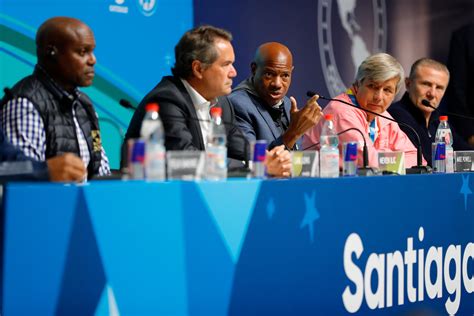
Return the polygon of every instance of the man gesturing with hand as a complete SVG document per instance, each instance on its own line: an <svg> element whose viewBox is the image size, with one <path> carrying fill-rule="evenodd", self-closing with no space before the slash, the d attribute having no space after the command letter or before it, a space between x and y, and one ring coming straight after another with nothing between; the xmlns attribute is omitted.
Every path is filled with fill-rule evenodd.
<svg viewBox="0 0 474 316"><path fill-rule="evenodd" d="M249 141L260 140L268 140L270 150L276 146L283 145L288 149L296 149L296 142L306 131L318 123L322 115L321 108L317 102L318 96L314 96L308 100L304 107L298 110L296 99L292 97L288 98L286 95L290 86L293 67L292 54L285 45L276 42L264 43L259 47L251 64L251 76L239 84L233 91L229 97L234 107L238 125Z"/></svg>

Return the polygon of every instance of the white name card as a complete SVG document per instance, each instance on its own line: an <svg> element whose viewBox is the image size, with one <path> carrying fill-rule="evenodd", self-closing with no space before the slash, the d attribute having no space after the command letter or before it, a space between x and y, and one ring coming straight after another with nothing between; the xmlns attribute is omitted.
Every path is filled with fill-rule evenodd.
<svg viewBox="0 0 474 316"><path fill-rule="evenodd" d="M405 152L379 152L378 155L379 171L385 171L395 173L402 175L406 174L405 169Z"/></svg>

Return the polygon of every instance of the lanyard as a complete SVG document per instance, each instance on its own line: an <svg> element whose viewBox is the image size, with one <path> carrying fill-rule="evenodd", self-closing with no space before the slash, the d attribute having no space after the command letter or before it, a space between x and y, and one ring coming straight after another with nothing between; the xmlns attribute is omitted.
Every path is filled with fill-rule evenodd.
<svg viewBox="0 0 474 316"><path fill-rule="evenodd" d="M373 143L374 142L377 137L376 119L375 118L369 123L368 134L369 136ZM351 100L353 104L360 108L360 106L356 99L355 95L353 93L352 89L348 88L346 92Z"/></svg>

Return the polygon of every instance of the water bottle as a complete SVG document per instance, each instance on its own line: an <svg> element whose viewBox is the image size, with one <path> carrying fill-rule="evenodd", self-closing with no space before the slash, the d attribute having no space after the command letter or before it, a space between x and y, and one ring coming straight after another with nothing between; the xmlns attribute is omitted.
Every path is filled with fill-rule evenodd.
<svg viewBox="0 0 474 316"><path fill-rule="evenodd" d="M439 116L440 123L437 129L435 137L435 142L440 143L445 143L445 169L444 167L446 173L454 173L454 153L452 145L453 143L453 139L452 132L449 125L447 116ZM433 165L434 169L436 167Z"/></svg>
<svg viewBox="0 0 474 316"><path fill-rule="evenodd" d="M339 150L338 146L339 142L337 134L335 130L332 114L325 114L325 121L321 132L320 139L320 176L323 178L330 178L339 177Z"/></svg>
<svg viewBox="0 0 474 316"><path fill-rule="evenodd" d="M151 103L146 105L146 113L143 120L140 132L142 138L145 142L145 178L151 180L165 180L165 158L164 135L163 124L158 114L159 106L157 103Z"/></svg>
<svg viewBox="0 0 474 316"><path fill-rule="evenodd" d="M211 119L211 125L207 140L206 159L206 179L211 180L222 180L227 178L227 157L226 134L226 130L221 118L222 114L222 108L218 107L214 107L210 109Z"/></svg>

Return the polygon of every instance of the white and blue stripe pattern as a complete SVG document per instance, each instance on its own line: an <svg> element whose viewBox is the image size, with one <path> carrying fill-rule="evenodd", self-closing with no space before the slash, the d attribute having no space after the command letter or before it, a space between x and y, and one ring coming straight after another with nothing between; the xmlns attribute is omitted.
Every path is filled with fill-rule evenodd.
<svg viewBox="0 0 474 316"><path fill-rule="evenodd" d="M25 98L17 98L9 101L0 112L1 122L3 128L6 135L11 142L20 149L28 156L41 161L45 161L46 143L46 136L43 122L39 113L31 102ZM89 163L90 159L90 152L84 135L77 121L74 108L77 102L73 107L73 116L80 152L80 156L86 167ZM101 164L99 170L99 175L106 175L110 174L110 168L108 160L103 147L101 149Z"/></svg>
<svg viewBox="0 0 474 316"><path fill-rule="evenodd" d="M41 161L45 161L46 141L46 137L43 122L33 105L27 98L18 98L10 101L5 105L1 112L1 123L6 135L12 144L18 147L28 156Z"/></svg>

